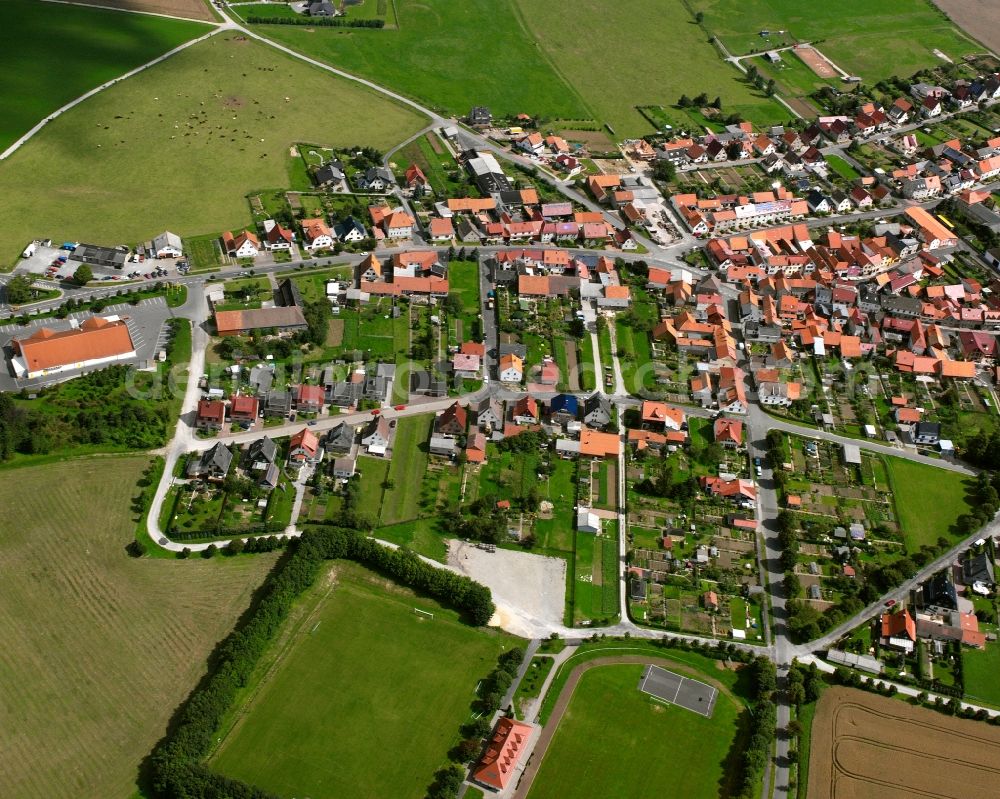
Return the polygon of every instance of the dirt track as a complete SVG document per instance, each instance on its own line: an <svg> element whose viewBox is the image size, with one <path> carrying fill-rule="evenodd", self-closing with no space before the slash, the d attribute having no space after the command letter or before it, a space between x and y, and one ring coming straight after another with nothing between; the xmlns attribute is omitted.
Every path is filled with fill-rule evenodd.
<svg viewBox="0 0 1000 799"><path fill-rule="evenodd" d="M204 0L78 0L81 4L94 5L112 8L161 14L203 21L218 21Z"/></svg>
<svg viewBox="0 0 1000 799"><path fill-rule="evenodd" d="M595 659L582 663L574 668L563 687L548 719L542 730L514 793L511 799L526 799L548 748L583 674L593 668L612 665L658 665L678 673L685 674L712 685L722 693L736 701L726 687L683 664L668 659L645 655L623 655Z"/></svg>
<svg viewBox="0 0 1000 799"><path fill-rule="evenodd" d="M935 4L943 11L960 27L967 33L990 48L995 53L1000 52L1000 5L994 0L935 0Z"/></svg>
<svg viewBox="0 0 1000 799"><path fill-rule="evenodd" d="M818 706L813 726L808 795L812 799L859 799L877 796L881 799L903 799L917 796L950 799L978 796L995 796L1000 775L1000 729L978 722L958 719L892 699L857 690L835 687L825 692Z"/></svg>
<svg viewBox="0 0 1000 799"><path fill-rule="evenodd" d="M829 61L817 50L811 46L802 45L795 47L794 51L797 56L821 78L833 78L838 74Z"/></svg>

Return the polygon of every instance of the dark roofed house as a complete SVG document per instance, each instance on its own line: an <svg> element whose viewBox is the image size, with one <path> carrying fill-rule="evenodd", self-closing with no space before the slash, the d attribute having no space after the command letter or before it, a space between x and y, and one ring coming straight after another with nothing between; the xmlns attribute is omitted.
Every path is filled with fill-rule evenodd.
<svg viewBox="0 0 1000 799"><path fill-rule="evenodd" d="M277 447L274 441L267 435L250 443L246 450L243 461L243 468L250 470L259 470L265 468L267 464L276 463L277 455Z"/></svg>
<svg viewBox="0 0 1000 799"><path fill-rule="evenodd" d="M286 278L279 283L278 288L277 297L282 307L299 307L303 306L302 298L299 289L292 279Z"/></svg>
<svg viewBox="0 0 1000 799"><path fill-rule="evenodd" d="M598 392L585 399L584 405L584 415L583 420L589 427L603 428L610 423L612 416L612 408L610 400L605 396Z"/></svg>
<svg viewBox="0 0 1000 799"><path fill-rule="evenodd" d="M324 187L341 183L345 177L343 170L343 165L338 161L331 161L318 168L314 174L315 181L318 186Z"/></svg>
<svg viewBox="0 0 1000 799"><path fill-rule="evenodd" d="M204 452L199 458L192 458L187 467L187 477L201 477L213 480L220 480L226 477L233 459L232 451L220 442Z"/></svg>
<svg viewBox="0 0 1000 799"><path fill-rule="evenodd" d="M308 10L309 17L335 17L337 13L336 9L330 0L315 0L309 3Z"/></svg>
<svg viewBox="0 0 1000 799"><path fill-rule="evenodd" d="M560 423L567 423L576 419L579 411L579 405L577 397L571 394L559 394L551 399L549 409L549 415L553 422Z"/></svg>
<svg viewBox="0 0 1000 799"><path fill-rule="evenodd" d="M956 589L947 572L943 571L936 574L923 584L921 592L923 607L930 610L945 611L957 610L958 605Z"/></svg>
<svg viewBox="0 0 1000 799"><path fill-rule="evenodd" d="M264 412L266 417L273 417L286 416L291 412L292 404L292 397L290 392L284 391L268 391L264 405Z"/></svg>
<svg viewBox="0 0 1000 799"><path fill-rule="evenodd" d="M354 443L356 432L354 427L345 423L341 423L328 431L323 441L324 448L329 452L345 453L351 450Z"/></svg>
<svg viewBox="0 0 1000 799"><path fill-rule="evenodd" d="M936 444L940 441L941 425L938 423L924 422L918 422L913 429L913 434L914 442L918 444Z"/></svg>
<svg viewBox="0 0 1000 799"><path fill-rule="evenodd" d="M470 126L475 127L487 127L492 124L493 119L489 108L484 106L473 106L470 111L467 119Z"/></svg>
<svg viewBox="0 0 1000 799"><path fill-rule="evenodd" d="M970 586L977 582L990 586L995 584L994 570L992 561L988 553L984 552L966 559L962 564L962 581L964 585Z"/></svg>

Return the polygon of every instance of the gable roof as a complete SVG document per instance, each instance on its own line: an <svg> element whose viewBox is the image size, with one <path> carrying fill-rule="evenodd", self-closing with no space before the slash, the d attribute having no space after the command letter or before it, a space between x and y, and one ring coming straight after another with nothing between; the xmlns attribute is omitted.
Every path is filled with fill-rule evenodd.
<svg viewBox="0 0 1000 799"><path fill-rule="evenodd" d="M100 317L91 317L82 323L79 328L56 332L45 326L26 338L12 338L11 343L15 353L21 356L30 372L129 354L135 350L127 324L121 320L111 320Z"/></svg>

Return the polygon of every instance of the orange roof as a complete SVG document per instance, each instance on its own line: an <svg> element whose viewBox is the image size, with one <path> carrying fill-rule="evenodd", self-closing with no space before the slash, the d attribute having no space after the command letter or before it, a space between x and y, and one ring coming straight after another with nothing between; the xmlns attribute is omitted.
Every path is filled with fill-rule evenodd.
<svg viewBox="0 0 1000 799"><path fill-rule="evenodd" d="M310 243L321 236L331 236L332 234L330 229L324 220L320 218L308 218L301 221L303 232L305 236Z"/></svg>
<svg viewBox="0 0 1000 799"><path fill-rule="evenodd" d="M509 368L515 368L520 371L523 371L523 362L520 357L513 353L508 353L499 357L499 369L503 371Z"/></svg>
<svg viewBox="0 0 1000 799"><path fill-rule="evenodd" d="M289 445L290 453L299 448L304 449L310 458L315 455L318 449L319 444L318 437L311 431L304 427L300 432L292 436Z"/></svg>
<svg viewBox="0 0 1000 799"><path fill-rule="evenodd" d="M912 641L916 640L915 622L908 612L905 608L900 613L883 614L881 621L882 629L882 637L905 637Z"/></svg>
<svg viewBox="0 0 1000 799"><path fill-rule="evenodd" d="M626 300L630 299L630 291L628 286L620 285L616 286L612 285L605 288L605 297L609 299L622 299Z"/></svg>
<svg viewBox="0 0 1000 799"><path fill-rule="evenodd" d="M221 424L225 418L225 406L222 401L214 400L200 400L197 409L197 420L213 420L217 421Z"/></svg>
<svg viewBox="0 0 1000 799"><path fill-rule="evenodd" d="M258 401L256 397L243 395L236 395L231 398L231 411L233 415L246 415L256 417L258 409Z"/></svg>
<svg viewBox="0 0 1000 799"><path fill-rule="evenodd" d="M525 749L533 728L530 725L502 716L489 740L485 751L473 772L474 780L498 790L504 790L516 773L518 762Z"/></svg>
<svg viewBox="0 0 1000 799"><path fill-rule="evenodd" d="M491 198L459 198L455 199L448 199L447 204L450 211L455 212L476 212L495 209L496 205L495 201Z"/></svg>
<svg viewBox="0 0 1000 799"><path fill-rule="evenodd" d="M644 422L648 422L661 423L665 425L669 422L670 426L679 428L684 424L686 417L685 413L683 409L660 402L646 400L642 403L641 410L641 417Z"/></svg>
<svg viewBox="0 0 1000 799"><path fill-rule="evenodd" d="M523 275L519 275L518 280L518 294L526 296L546 296L550 295L549 276Z"/></svg>
<svg viewBox="0 0 1000 799"><path fill-rule="evenodd" d="M454 236L455 231L452 223L450 219L435 218L430 221L429 230L432 237L449 236Z"/></svg>
<svg viewBox="0 0 1000 799"><path fill-rule="evenodd" d="M714 440L721 443L732 442L738 446L742 443L743 423L737 420L724 417L718 417L714 423Z"/></svg>
<svg viewBox="0 0 1000 799"><path fill-rule="evenodd" d="M923 208L917 206L906 209L905 214L921 231L926 237L946 241L954 239L957 236ZM925 242L930 243L925 237Z"/></svg>
<svg viewBox="0 0 1000 799"><path fill-rule="evenodd" d="M617 457L619 450L619 438L617 434L601 432L585 427L581 430L580 441L580 454L595 457Z"/></svg>
<svg viewBox="0 0 1000 799"><path fill-rule="evenodd" d="M43 327L27 338L13 338L11 342L14 352L23 358L29 373L128 354L135 350L127 324L123 321L110 321L101 317L90 317L79 328L58 332Z"/></svg>

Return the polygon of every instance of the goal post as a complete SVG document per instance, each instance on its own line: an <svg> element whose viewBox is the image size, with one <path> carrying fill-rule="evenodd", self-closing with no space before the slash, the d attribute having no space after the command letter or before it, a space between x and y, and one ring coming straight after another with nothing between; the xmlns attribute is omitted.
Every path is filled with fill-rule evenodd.
<svg viewBox="0 0 1000 799"><path fill-rule="evenodd" d="M430 612L414 607L413 610L415 614L420 617L426 617L432 619L434 618L434 614Z"/></svg>

